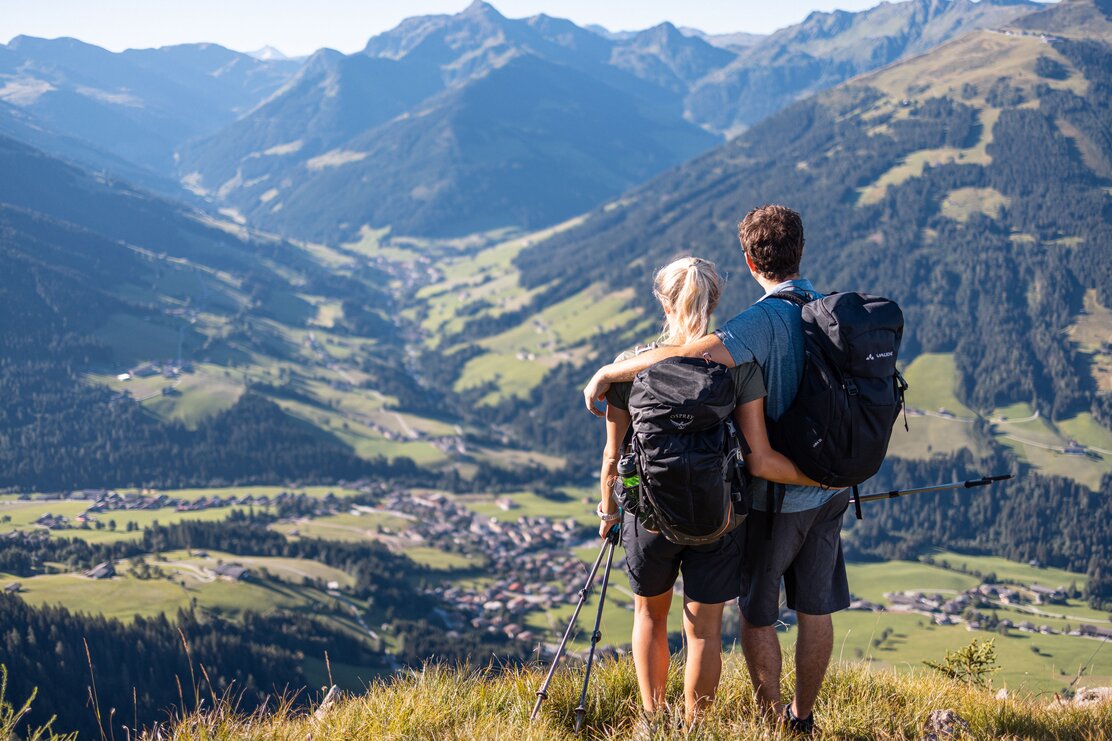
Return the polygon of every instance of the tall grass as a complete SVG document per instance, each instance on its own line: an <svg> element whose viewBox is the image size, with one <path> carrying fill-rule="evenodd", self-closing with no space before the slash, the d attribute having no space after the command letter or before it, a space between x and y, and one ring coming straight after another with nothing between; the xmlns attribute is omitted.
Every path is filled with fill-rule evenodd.
<svg viewBox="0 0 1112 741"><path fill-rule="evenodd" d="M346 695L320 713L285 700L252 714L237 713L228 702L187 716L169 725L148 731L142 738L186 740L255 739L302 741L312 739L571 739L582 674L577 667L566 667L557 673L537 721L527 719L543 674L541 667L490 672L432 666L402 677L370 684L362 694ZM910 673L871 668L860 662L833 666L816 709L816 719L827 738L918 739L930 711L951 708L968 721L974 738L1073 739L1112 739L1112 705L1083 708L1072 705L1052 707L1046 699L997 699L990 691L973 688L927 672ZM586 736L595 739L643 738L678 739L786 739L779 726L766 722L757 711L748 675L740 658L727 658L718 700L704 720L691 730L682 724L682 672L677 662L670 676L669 695L677 706L649 722L642 720L632 662L627 658L603 661L592 676ZM785 696L789 696L793 679L789 666L784 678Z"/></svg>
<svg viewBox="0 0 1112 741"><path fill-rule="evenodd" d="M26 741L45 741L49 739L53 741L74 741L76 734L61 735L52 731L53 718L43 727L30 727L24 722L35 700L37 692L33 692L18 708L7 700L8 686L8 671L5 665L0 664L0 739L26 739Z"/></svg>

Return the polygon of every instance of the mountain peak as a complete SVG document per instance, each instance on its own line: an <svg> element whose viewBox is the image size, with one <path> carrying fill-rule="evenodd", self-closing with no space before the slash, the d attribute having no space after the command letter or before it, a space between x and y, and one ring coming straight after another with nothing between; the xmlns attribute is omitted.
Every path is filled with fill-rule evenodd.
<svg viewBox="0 0 1112 741"><path fill-rule="evenodd" d="M257 50L248 52L247 55L252 57L261 61L285 61L291 58L273 46L267 45Z"/></svg>
<svg viewBox="0 0 1112 741"><path fill-rule="evenodd" d="M476 16L501 19L504 17L494 6L482 0L474 0L468 7L461 11L460 15L465 16Z"/></svg>
<svg viewBox="0 0 1112 741"><path fill-rule="evenodd" d="M636 36L666 39L668 40L688 38L678 30L676 26L670 22L665 21L640 32Z"/></svg>

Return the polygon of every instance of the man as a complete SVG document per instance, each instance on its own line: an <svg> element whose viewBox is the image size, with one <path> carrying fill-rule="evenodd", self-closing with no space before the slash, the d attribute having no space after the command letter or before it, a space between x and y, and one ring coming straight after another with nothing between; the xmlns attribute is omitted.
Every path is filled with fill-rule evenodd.
<svg viewBox="0 0 1112 741"><path fill-rule="evenodd" d="M802 486L787 486L778 512L767 512L766 482L754 478L749 490L751 512L746 525L740 604L743 651L759 701L796 732L810 733L814 731L813 708L833 650L832 612L847 608L850 600L840 536L843 515L849 503L849 492ZM799 271L804 244L803 226L799 214L783 206L767 205L750 211L739 225L739 238L750 273L766 292L764 297L713 333L680 347L662 347L601 368L584 390L585 403L596 416L602 415L593 402L603 400L611 383L627 381L649 365L671 356L704 357L730 367L754 360L762 369L768 391L766 413L775 422L791 404L801 381L804 359L800 306L790 301L769 297L788 290L814 298L821 297ZM782 704L779 690L782 659L775 626L779 616L779 591L782 578L785 583L788 607L798 612L799 632L796 648L796 687L792 703Z"/></svg>

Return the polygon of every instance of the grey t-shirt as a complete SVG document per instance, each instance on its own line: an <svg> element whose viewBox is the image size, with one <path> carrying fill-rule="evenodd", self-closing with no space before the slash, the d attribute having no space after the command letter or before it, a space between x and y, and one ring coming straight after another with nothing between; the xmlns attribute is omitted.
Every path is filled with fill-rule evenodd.
<svg viewBox="0 0 1112 741"><path fill-rule="evenodd" d="M759 364L768 387L766 414L774 422L789 408L801 383L804 361L804 340L800 318L800 308L794 303L778 299L768 299L769 295L782 291L794 291L804 293L816 298L821 297L808 279L784 281L772 289L760 300L727 322L715 332L737 364ZM823 505L836 494L836 490L789 485L786 489L782 512L806 511ZM755 478L750 485L751 505L760 511L766 508L766 481Z"/></svg>
<svg viewBox="0 0 1112 741"><path fill-rule="evenodd" d="M735 390L736 406L767 396L760 368L756 363L746 363L731 368L730 372L735 384ZM622 382L611 385L606 396L607 403L623 410L628 410L629 400L632 389L632 382ZM635 355L640 351L651 349L652 346L633 351L623 353L616 358L614 362L619 362Z"/></svg>

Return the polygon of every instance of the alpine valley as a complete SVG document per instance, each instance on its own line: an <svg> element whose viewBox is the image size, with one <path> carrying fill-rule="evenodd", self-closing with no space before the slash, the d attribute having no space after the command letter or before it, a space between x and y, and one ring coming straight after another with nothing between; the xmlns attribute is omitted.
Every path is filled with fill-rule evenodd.
<svg viewBox="0 0 1112 741"><path fill-rule="evenodd" d="M905 0L858 13L818 13L766 37L670 25L620 33L544 15L512 20L480 1L454 15L412 17L349 56L327 48L299 61L199 44L112 53L75 39L16 38L0 49L0 581L0 651L9 703L38 694L23 722L89 734L165 720L167 708L195 709L174 683L197 661L249 711L276 689L333 684L353 688L428 659L526 661L560 636L593 545L595 476L603 429L583 411L579 390L596 366L659 332L652 272L681 253L710 257L729 278L720 321L759 297L737 247L736 223L751 206L780 201L801 211L808 231L804 270L821 290L861 290L894 298L904 309L909 432L897 428L886 466L867 490L1015 472L1008 484L874 504L846 532L852 591L875 611L848 610L835 623L844 655L899 668L969 643L968 630L994 631L1006 686L1028 694L1112 683L1112 653L1091 657L1112 610L1112 91L1112 4L1107 0ZM629 643L631 599L619 592L606 609L604 635L616 647ZM85 704L92 667L99 694L101 717ZM1014 597L967 597L989 583Z"/></svg>

